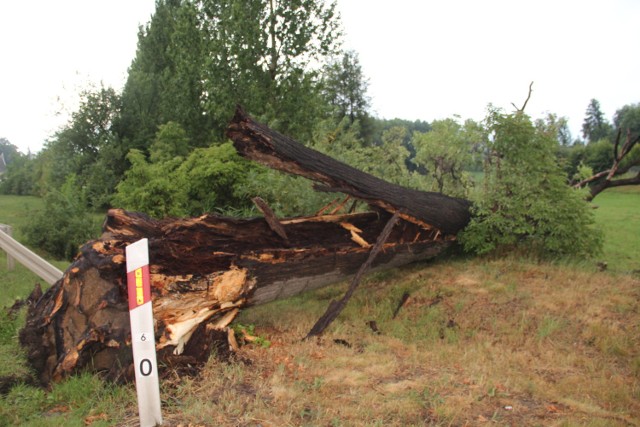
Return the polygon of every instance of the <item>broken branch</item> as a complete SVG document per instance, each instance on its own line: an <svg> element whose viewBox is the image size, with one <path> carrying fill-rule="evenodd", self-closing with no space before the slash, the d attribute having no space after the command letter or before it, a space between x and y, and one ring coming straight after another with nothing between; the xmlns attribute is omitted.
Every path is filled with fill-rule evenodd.
<svg viewBox="0 0 640 427"><path fill-rule="evenodd" d="M619 128L614 144L613 151L613 163L610 169L599 172L585 179L574 185L574 188L582 188L587 185L590 185L589 190L589 195L585 198L589 201L593 200L598 194L608 188L629 185L638 185L640 180L640 173L634 178L616 180L612 179L629 171L632 167L640 162L635 162L627 165L623 168L620 166L623 160L640 140L640 134L633 139L629 130L627 130L625 142L619 152L620 141L622 132Z"/></svg>
<svg viewBox="0 0 640 427"><path fill-rule="evenodd" d="M263 214L267 223L274 232L280 236L283 240L288 241L288 238L283 226L277 218L272 210L264 200L259 197L254 197L252 200L254 203Z"/></svg>
<svg viewBox="0 0 640 427"><path fill-rule="evenodd" d="M352 296L360 282L363 275L368 272L369 268L387 240L399 217L399 213L397 211L389 220L379 236L366 261L360 268L351 283L347 291L341 300L338 301L332 300L324 314L315 324L304 339L307 339L313 336L320 336L324 331L342 311Z"/></svg>

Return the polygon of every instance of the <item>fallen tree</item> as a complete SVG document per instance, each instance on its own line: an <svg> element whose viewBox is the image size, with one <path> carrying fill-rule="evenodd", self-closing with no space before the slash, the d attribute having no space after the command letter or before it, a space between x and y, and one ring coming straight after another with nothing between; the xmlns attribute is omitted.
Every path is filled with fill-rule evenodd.
<svg viewBox="0 0 640 427"><path fill-rule="evenodd" d="M107 213L101 238L85 244L62 278L41 296L35 291L20 340L27 351L28 359L44 383L61 379L74 372L84 369L103 372L113 380L132 377L129 319L126 288L125 249L128 244L145 237L149 239L150 266L157 348L160 360L172 363L178 360L194 363L207 356L211 343L205 338L214 331L225 329L242 307L264 303L337 282L355 274L365 262L375 269L388 268L435 257L454 242L456 234L469 220L469 202L437 194L406 189L373 177L308 148L256 122L239 108L229 127L228 135L241 155L269 166L315 180L320 191L337 191L365 201L374 211L361 213L332 213L306 217L277 219L264 200L253 199L265 218L235 219L208 214L196 218L155 220L142 214L113 209ZM376 250L376 256L369 259L369 253L387 223L391 223Z"/></svg>

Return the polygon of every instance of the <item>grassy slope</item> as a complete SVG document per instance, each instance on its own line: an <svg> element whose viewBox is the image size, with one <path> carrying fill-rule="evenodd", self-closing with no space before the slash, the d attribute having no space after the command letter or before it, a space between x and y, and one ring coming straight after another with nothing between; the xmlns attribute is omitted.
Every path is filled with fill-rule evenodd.
<svg viewBox="0 0 640 427"><path fill-rule="evenodd" d="M592 265L549 265L517 260L441 260L432 264L415 265L368 277L346 310L319 343L300 341L332 298L342 295L344 284L244 311L238 322L256 325L256 332L272 342L271 347L243 346L240 356L248 363L219 363L213 358L198 378L173 378L162 383L166 424L295 426L302 425L481 425L493 421L494 425L640 425L640 281L637 276L616 273L636 269L636 258L624 256L637 250L637 233L629 231L640 227L638 192L613 192L601 194L596 200L598 221L610 224L607 233L622 243L620 256L609 240L604 256L613 272L597 273ZM25 386L16 387L0 400L0 425L135 425L136 409L133 387L103 387L94 377L84 376L56 385L51 393ZM0 350L15 340L14 328L0 328ZM391 315L405 291L411 296L394 320ZM5 208L4 197L0 197L0 222L8 222ZM375 334L366 324L374 320L382 334ZM0 351L0 360L7 361L13 355ZM0 275L6 276L4 261L0 257ZM335 339L345 340L351 347L338 344Z"/></svg>

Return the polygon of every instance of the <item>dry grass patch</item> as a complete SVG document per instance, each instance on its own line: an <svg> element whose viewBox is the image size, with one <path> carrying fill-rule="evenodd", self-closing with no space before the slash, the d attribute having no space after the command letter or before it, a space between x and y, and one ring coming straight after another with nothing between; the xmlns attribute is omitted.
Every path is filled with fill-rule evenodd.
<svg viewBox="0 0 640 427"><path fill-rule="evenodd" d="M336 426L484 425L640 425L640 281L632 276L618 276L576 268L507 260L447 262L405 268L371 276L356 293L352 302L321 339L305 342L301 340L332 298L338 297L344 289L343 285L244 311L240 322L255 325L256 332L271 341L271 347L243 346L235 363L221 363L212 359L198 379L176 378L175 387L166 387L168 423L189 425ZM404 292L410 295L395 319L391 318ZM380 333L368 326L374 320Z"/></svg>

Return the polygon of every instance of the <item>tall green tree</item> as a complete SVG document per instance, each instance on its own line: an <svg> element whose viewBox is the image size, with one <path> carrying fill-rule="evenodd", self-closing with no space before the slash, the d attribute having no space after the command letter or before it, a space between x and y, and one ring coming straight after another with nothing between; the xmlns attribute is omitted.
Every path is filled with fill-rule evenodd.
<svg viewBox="0 0 640 427"><path fill-rule="evenodd" d="M323 84L325 96L330 104L333 108L338 119L348 117L352 124L356 119L361 119L367 115L370 104L370 100L367 95L368 81L364 76L359 60L358 55L355 51L351 50L344 53L341 58L333 60L326 65L323 71Z"/></svg>
<svg viewBox="0 0 640 427"><path fill-rule="evenodd" d="M122 112L118 125L118 136L124 148L124 155L132 148L146 151L153 141L159 126L170 121L176 122L186 131L193 146L206 146L210 142L211 128L211 120L203 108L204 90L202 78L204 62L207 52L203 50L204 39L198 11L192 2L184 0L159 0L156 4L156 10L148 24L140 29L138 36L138 48L129 70L128 78L122 93Z"/></svg>
<svg viewBox="0 0 640 427"><path fill-rule="evenodd" d="M582 127L582 132L583 136L588 143L592 143L610 136L612 130L611 126L605 118L601 110L600 103L595 99L591 99L586 111Z"/></svg>
<svg viewBox="0 0 640 427"><path fill-rule="evenodd" d="M298 138L309 137L313 123L322 113L323 109L318 86L318 70L325 61L339 50L341 33L339 16L336 11L335 1L330 3L320 0L197 0L198 9L202 12L201 22L206 34L207 50L204 79L206 98L206 107L216 123L226 124L237 103L244 105L249 112L283 132Z"/></svg>

